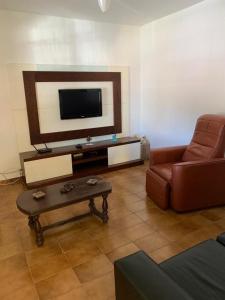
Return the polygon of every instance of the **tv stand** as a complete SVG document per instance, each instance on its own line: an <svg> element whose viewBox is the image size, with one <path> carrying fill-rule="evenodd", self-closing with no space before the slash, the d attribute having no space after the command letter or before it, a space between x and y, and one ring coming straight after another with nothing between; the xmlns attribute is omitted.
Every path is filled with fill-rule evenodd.
<svg viewBox="0 0 225 300"><path fill-rule="evenodd" d="M61 181L90 175L94 175L120 169L143 164L143 160L141 158L140 139L131 137L123 137L125 138L120 138L116 141L108 140L97 142L93 142L92 145L82 144L80 149L75 146L69 146L53 148L51 153L39 154L34 151L20 153L20 158L25 182L28 188L33 188L55 183Z"/></svg>

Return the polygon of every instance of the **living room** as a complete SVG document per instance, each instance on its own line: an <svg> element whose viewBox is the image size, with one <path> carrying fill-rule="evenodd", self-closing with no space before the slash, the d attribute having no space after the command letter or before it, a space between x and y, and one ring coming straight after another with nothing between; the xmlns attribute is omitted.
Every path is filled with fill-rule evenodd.
<svg viewBox="0 0 225 300"><path fill-rule="evenodd" d="M223 182L225 138L225 72L224 68L225 54L224 30L225 26L225 4L223 0L139 1L118 0L30 1L7 0L0 2L0 121L1 127L0 190L1 200L0 225L1 299L59 299L223 299L225 275L217 269L223 262L224 237L216 238L225 231L225 200ZM66 105L69 95L80 98L79 113L76 107ZM80 94L85 92L96 104L91 106ZM199 262L200 258L211 262L205 270ZM184 266L176 261L175 255L185 262ZM196 274L189 280L189 271ZM207 273L215 275L215 282Z"/></svg>

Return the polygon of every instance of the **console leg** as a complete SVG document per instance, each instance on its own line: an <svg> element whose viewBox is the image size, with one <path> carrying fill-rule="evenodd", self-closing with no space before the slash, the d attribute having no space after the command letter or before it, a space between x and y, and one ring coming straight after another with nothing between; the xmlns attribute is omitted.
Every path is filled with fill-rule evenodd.
<svg viewBox="0 0 225 300"><path fill-rule="evenodd" d="M33 217L34 224L34 228L36 236L36 242L39 247L43 245L44 241L43 233L41 225L39 221L39 215Z"/></svg>
<svg viewBox="0 0 225 300"><path fill-rule="evenodd" d="M102 207L102 217L103 223L107 223L109 218L108 215L108 204L107 200L108 194L103 194L102 196L103 200Z"/></svg>

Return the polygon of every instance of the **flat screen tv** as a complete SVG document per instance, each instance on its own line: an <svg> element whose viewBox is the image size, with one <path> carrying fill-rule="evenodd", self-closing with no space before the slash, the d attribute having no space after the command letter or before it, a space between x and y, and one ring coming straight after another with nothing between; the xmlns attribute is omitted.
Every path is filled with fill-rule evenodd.
<svg viewBox="0 0 225 300"><path fill-rule="evenodd" d="M67 119L88 118L93 117L97 117L102 116L102 100L101 89L59 89L60 116L62 120Z"/></svg>

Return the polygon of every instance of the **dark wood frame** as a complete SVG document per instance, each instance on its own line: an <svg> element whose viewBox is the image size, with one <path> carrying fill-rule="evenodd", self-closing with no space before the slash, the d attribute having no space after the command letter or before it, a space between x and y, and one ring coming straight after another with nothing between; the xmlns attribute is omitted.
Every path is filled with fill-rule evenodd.
<svg viewBox="0 0 225 300"><path fill-rule="evenodd" d="M95 136L106 135L114 133L122 133L121 108L121 73L117 72L59 72L51 71L53 72L39 71L23 71L23 75L27 109L29 127L31 144L36 144L82 138L89 136ZM60 132L42 133L41 134L40 129L36 91L36 82L80 82L97 81L109 81L113 83L113 103L114 125L112 126L74 130Z"/></svg>

